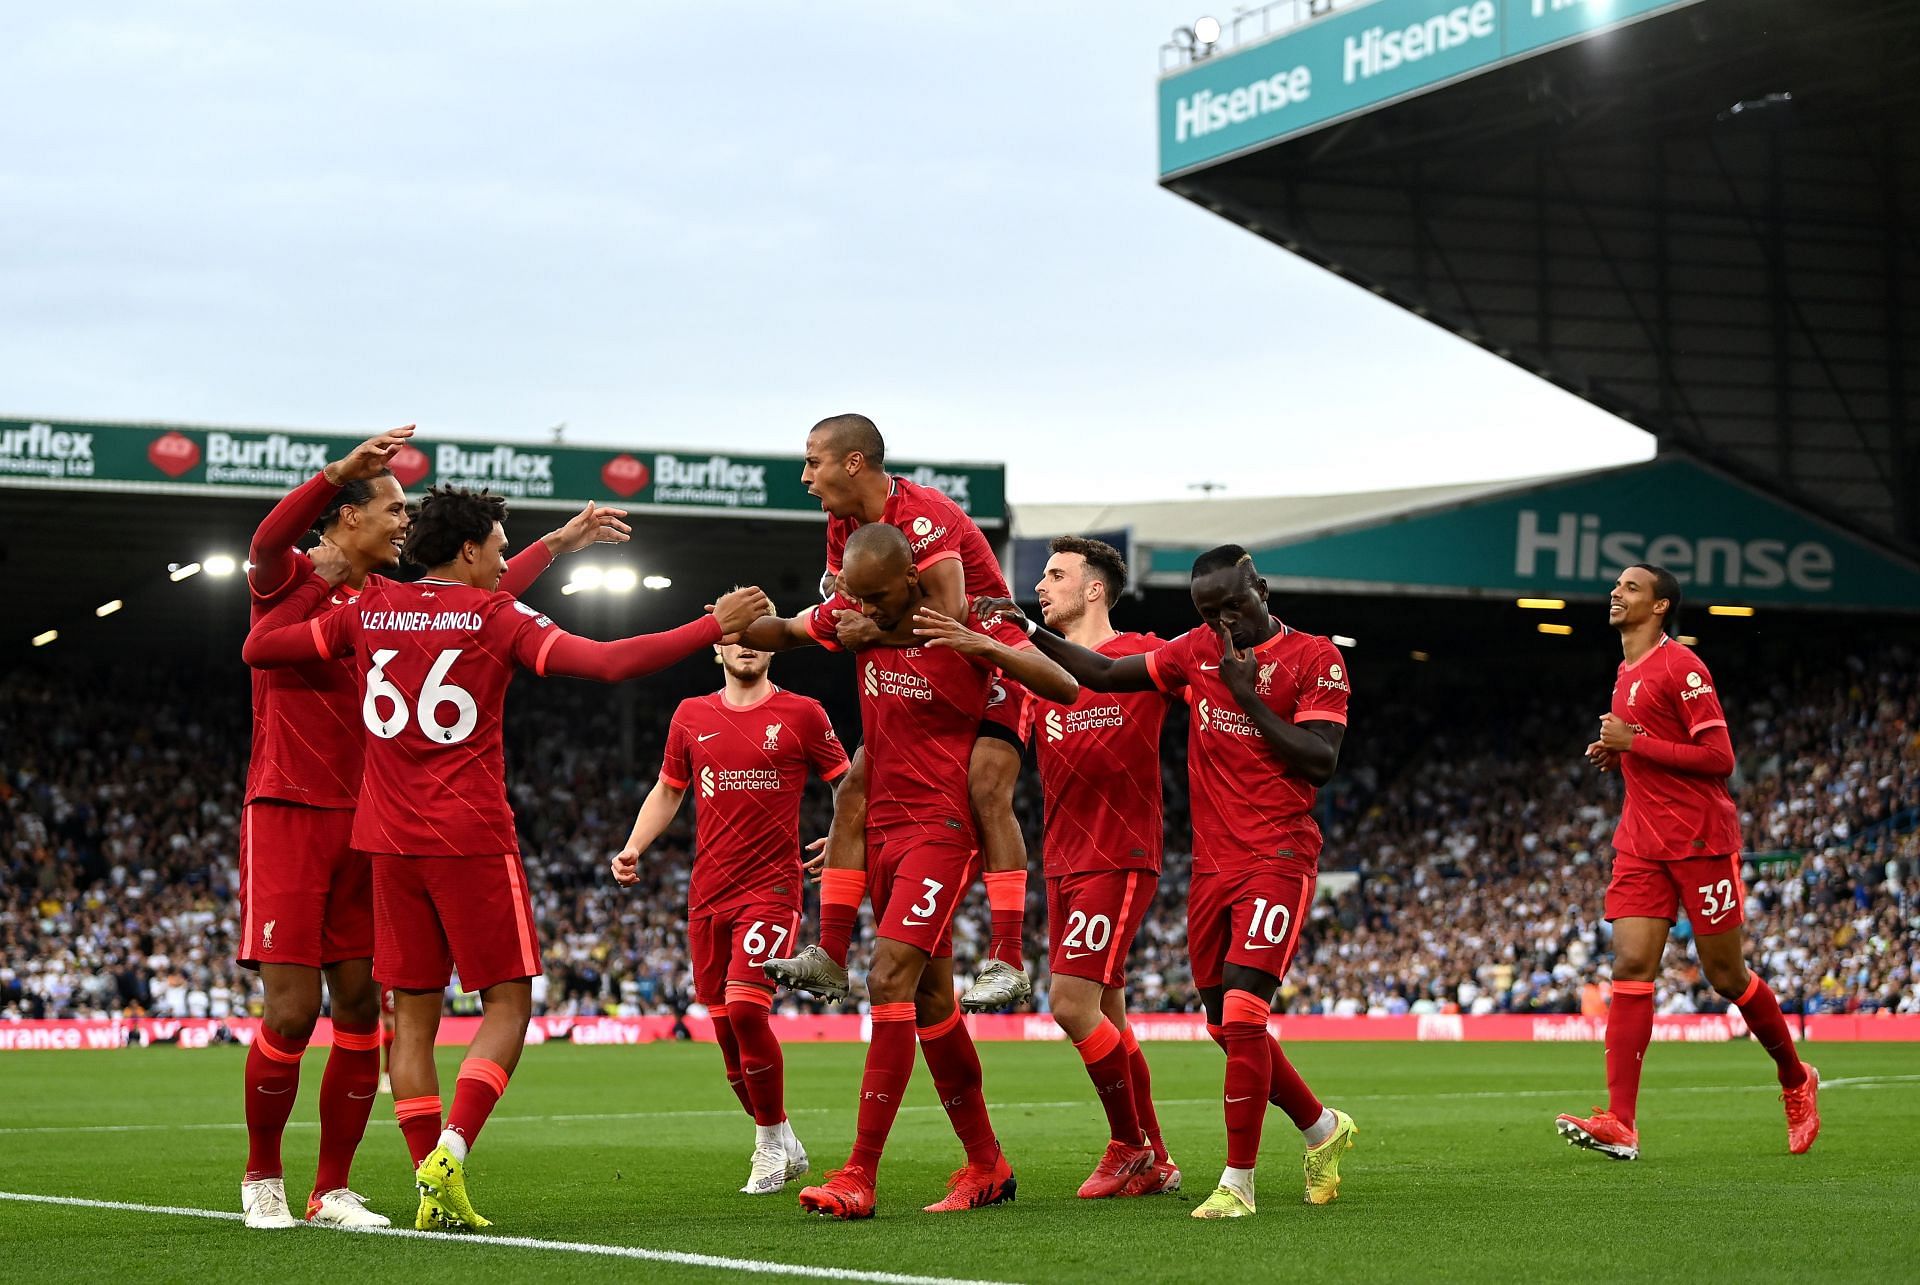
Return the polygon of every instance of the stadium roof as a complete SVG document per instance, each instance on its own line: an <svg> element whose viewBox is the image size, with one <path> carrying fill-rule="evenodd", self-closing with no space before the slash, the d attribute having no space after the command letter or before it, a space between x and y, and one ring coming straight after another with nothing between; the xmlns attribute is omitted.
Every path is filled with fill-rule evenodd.
<svg viewBox="0 0 1920 1285"><path fill-rule="evenodd" d="M1161 180L1168 189L1645 428L1659 440L1909 557L1920 555L1920 138L1920 4L1910 0L1471 0L1283 0L1231 19L1240 41L1190 49L1160 84Z"/></svg>

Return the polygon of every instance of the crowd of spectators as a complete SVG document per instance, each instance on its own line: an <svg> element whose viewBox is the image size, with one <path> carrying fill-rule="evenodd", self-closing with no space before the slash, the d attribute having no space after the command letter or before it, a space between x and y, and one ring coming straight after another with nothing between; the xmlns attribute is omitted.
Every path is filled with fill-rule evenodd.
<svg viewBox="0 0 1920 1285"><path fill-rule="evenodd" d="M1513 705L1463 686L1371 714L1321 805L1327 836L1320 897L1279 1003L1283 1011L1349 1015L1442 1012L1593 1012L1603 1000L1610 944L1601 911L1619 781L1594 774L1565 730L1587 725L1578 710ZM237 921L237 836L249 732L246 684L222 673L155 668L76 676L23 669L0 682L0 1018L135 1015L214 1017L257 1011L258 984L231 960ZM1920 688L1914 655L1896 648L1799 675L1733 704L1737 797L1745 820L1748 953L1792 1011L1920 1011ZM642 883L622 890L606 874L654 777L669 703L551 682L509 700L509 780L548 964L535 1001L547 1013L675 1013L694 1003L683 919L695 811L691 804L642 865ZM1172 720L1164 762L1169 850L1158 899L1134 947L1132 1004L1141 1011L1191 1011L1199 1005L1185 961L1184 901L1188 869L1183 730ZM1724 1010L1698 971L1682 924L1669 949L1657 998L1663 1013ZM956 920L956 955L963 969L985 949L988 915L978 889ZM1045 989L1043 892L1033 879L1028 957ZM825 834L831 797L815 784L803 811L803 837ZM1038 865L1039 791L1027 772L1018 803Z"/></svg>

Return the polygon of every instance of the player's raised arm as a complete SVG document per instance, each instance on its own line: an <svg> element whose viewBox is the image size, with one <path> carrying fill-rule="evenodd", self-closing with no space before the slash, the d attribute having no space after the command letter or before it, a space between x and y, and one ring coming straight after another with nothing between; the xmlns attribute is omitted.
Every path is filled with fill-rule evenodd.
<svg viewBox="0 0 1920 1285"><path fill-rule="evenodd" d="M1044 628L1030 618L1011 600L981 598L973 603L973 612L983 622L1004 619L1025 629L1039 651L1054 662L1082 687L1099 692L1153 691L1158 687L1145 654L1113 658L1075 644Z"/></svg>
<svg viewBox="0 0 1920 1285"><path fill-rule="evenodd" d="M1006 675L1028 687L1035 695L1062 704L1072 704L1079 697L1079 684L1064 668L1034 648L1008 646L928 607L922 606L913 619L915 636L930 647L944 647L998 666Z"/></svg>
<svg viewBox="0 0 1920 1285"><path fill-rule="evenodd" d="M1333 776L1345 730L1344 721L1335 721L1332 713L1325 719L1314 719L1310 710L1296 716L1310 721L1290 722L1272 709L1257 691L1259 660L1251 651L1237 651L1227 630L1216 623L1214 627L1221 644L1220 675L1242 711L1262 734L1269 752L1316 787L1325 785Z"/></svg>
<svg viewBox="0 0 1920 1285"><path fill-rule="evenodd" d="M631 527L624 520L629 514L625 509L589 502L579 513L514 556L509 562L499 585L499 590L520 597L559 556L583 550L599 543L620 544L631 540Z"/></svg>
<svg viewBox="0 0 1920 1285"><path fill-rule="evenodd" d="M318 474L283 498L258 526L249 548L248 584L256 595L265 599L285 590L298 570L295 543L312 530L345 484L378 476L416 430L409 424L365 440L340 460L331 462Z"/></svg>

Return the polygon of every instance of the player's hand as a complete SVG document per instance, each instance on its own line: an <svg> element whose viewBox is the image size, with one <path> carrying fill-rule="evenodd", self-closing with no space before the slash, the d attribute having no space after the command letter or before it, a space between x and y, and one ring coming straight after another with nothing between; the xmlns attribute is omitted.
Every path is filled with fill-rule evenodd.
<svg viewBox="0 0 1920 1285"><path fill-rule="evenodd" d="M639 882L638 871L639 852L631 847L623 850L612 859L610 866L614 879L623 886L631 886Z"/></svg>
<svg viewBox="0 0 1920 1285"><path fill-rule="evenodd" d="M706 608L715 616L723 631L723 642L731 640L758 619L773 614L771 599L757 586L734 589Z"/></svg>
<svg viewBox="0 0 1920 1285"><path fill-rule="evenodd" d="M809 855L803 860L803 869L808 882L818 884L821 880L821 873L826 866L828 837L821 837L806 846L806 851Z"/></svg>
<svg viewBox="0 0 1920 1285"><path fill-rule="evenodd" d="M1617 764L1618 756L1614 751L1607 749L1601 741L1597 740L1586 746L1586 756L1591 765L1603 773L1614 770Z"/></svg>
<svg viewBox="0 0 1920 1285"><path fill-rule="evenodd" d="M631 539L631 527L623 520L628 514L627 510L589 502L582 510L562 526L542 537L551 554L557 556L580 551L596 543L624 543Z"/></svg>
<svg viewBox="0 0 1920 1285"><path fill-rule="evenodd" d="M388 467L392 458L414 434L416 425L408 424L373 437L360 444L343 459L329 463L323 471L328 481L335 486L342 486L351 481L372 478Z"/></svg>
<svg viewBox="0 0 1920 1285"><path fill-rule="evenodd" d="M1003 620L1023 628L1029 619L1022 609L1010 599L983 597L971 600L970 608L982 625L989 625Z"/></svg>
<svg viewBox="0 0 1920 1285"><path fill-rule="evenodd" d="M913 633L927 640L926 646L949 648L963 654L981 656L990 654L996 645L992 639L929 607L922 606L915 614Z"/></svg>
<svg viewBox="0 0 1920 1285"><path fill-rule="evenodd" d="M330 587L336 587L347 580L351 571L351 564L346 553L335 545L323 540L308 551L315 571Z"/></svg>
<svg viewBox="0 0 1920 1285"><path fill-rule="evenodd" d="M1256 694L1258 664L1252 652L1240 652L1234 648L1229 630L1217 623L1214 628L1222 647L1220 672L1223 682L1236 697L1253 698Z"/></svg>
<svg viewBox="0 0 1920 1285"><path fill-rule="evenodd" d="M1630 752L1637 733L1632 725L1609 712L1601 720L1601 733L1598 743L1606 749L1616 754L1620 754Z"/></svg>
<svg viewBox="0 0 1920 1285"><path fill-rule="evenodd" d="M842 609L835 613L836 639L844 650L851 651L861 650L877 643L884 635L875 624L860 612Z"/></svg>

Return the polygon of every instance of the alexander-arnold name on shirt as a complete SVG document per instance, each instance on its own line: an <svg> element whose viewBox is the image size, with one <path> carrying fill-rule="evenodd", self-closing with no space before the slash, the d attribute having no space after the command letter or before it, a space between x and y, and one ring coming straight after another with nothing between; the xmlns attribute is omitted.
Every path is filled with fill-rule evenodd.
<svg viewBox="0 0 1920 1285"><path fill-rule="evenodd" d="M362 613L362 625L364 629L382 631L427 631L450 630L479 631L483 625L483 618L478 612L453 610L445 611L369 610Z"/></svg>

